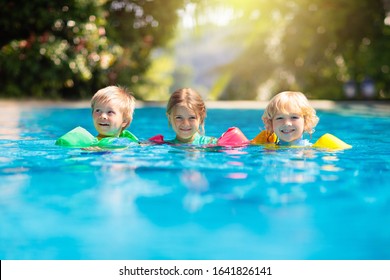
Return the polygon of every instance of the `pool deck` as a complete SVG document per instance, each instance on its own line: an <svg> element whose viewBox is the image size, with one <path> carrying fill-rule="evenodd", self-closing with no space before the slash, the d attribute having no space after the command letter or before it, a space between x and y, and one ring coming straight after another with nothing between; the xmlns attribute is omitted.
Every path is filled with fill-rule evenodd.
<svg viewBox="0 0 390 280"><path fill-rule="evenodd" d="M320 100L310 100L310 102L315 109L320 110L345 111L363 114L385 115L390 117L390 100L350 100L342 101ZM71 108L86 108L90 107L90 100L76 101L71 101L31 100L8 100L0 99L0 106L3 108L35 108L48 107ZM241 109L256 109L263 110L269 102L267 101L206 101L207 108L230 109L228 108ZM166 102L162 101L136 101L136 108L151 107L166 107Z"/></svg>

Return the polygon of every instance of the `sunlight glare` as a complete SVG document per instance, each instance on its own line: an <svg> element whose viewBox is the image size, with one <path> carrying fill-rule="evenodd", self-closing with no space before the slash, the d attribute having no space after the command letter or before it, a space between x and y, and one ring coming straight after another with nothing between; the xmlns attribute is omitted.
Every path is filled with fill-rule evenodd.
<svg viewBox="0 0 390 280"><path fill-rule="evenodd" d="M388 13L387 14L387 15L384 21L385 25L390 25L390 12Z"/></svg>
<svg viewBox="0 0 390 280"><path fill-rule="evenodd" d="M190 3L185 6L185 8L178 11L179 15L181 19L181 25L185 28L193 28L197 25L205 25L210 24L218 26L225 26L229 24L233 19L237 18L237 14L233 8L222 6L207 8L203 10L198 14L196 12L197 7L196 4Z"/></svg>

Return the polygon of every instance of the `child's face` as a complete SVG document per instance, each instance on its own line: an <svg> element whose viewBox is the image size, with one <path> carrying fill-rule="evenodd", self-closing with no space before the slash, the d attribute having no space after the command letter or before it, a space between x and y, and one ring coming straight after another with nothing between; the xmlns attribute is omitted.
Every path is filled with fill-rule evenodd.
<svg viewBox="0 0 390 280"><path fill-rule="evenodd" d="M172 127L176 134L176 138L183 143L190 142L194 139L194 136L199 129L200 121L194 111L184 106L176 105L168 116L170 122Z"/></svg>
<svg viewBox="0 0 390 280"><path fill-rule="evenodd" d="M304 118L301 114L295 113L291 113L287 114L285 113L279 112L272 118L272 127L275 133L279 139L285 142L291 142L299 139L302 137L304 130Z"/></svg>
<svg viewBox="0 0 390 280"><path fill-rule="evenodd" d="M93 110L93 121L95 128L99 133L98 138L111 137L118 137L123 129L127 124L127 120L124 119L123 114L112 101L104 104L98 103L95 104L95 108Z"/></svg>

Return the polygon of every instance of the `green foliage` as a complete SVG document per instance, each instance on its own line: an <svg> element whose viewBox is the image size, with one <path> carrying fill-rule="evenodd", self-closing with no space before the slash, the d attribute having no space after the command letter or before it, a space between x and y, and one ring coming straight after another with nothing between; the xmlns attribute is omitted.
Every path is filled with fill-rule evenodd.
<svg viewBox="0 0 390 280"><path fill-rule="evenodd" d="M8 97L61 98L78 98L87 96L104 83L104 79L98 76L108 68L114 58L119 52L117 47L110 45L104 33L104 22L97 20L100 13L99 7L96 1L89 0L77 1L51 1L36 0L27 2L21 6L12 1L2 4L1 11L7 14L0 17L0 23L1 29L7 30L1 41L2 45L0 53L0 81L2 85L1 96Z"/></svg>
<svg viewBox="0 0 390 280"><path fill-rule="evenodd" d="M134 89L135 96L139 99L147 99L154 95L146 94L148 86L150 86L149 90L155 92L156 88L156 84L150 77L154 70L148 71L151 66L156 67L156 62L152 65L150 57L153 50L166 45L174 35L178 19L177 10L185 5L186 0L150 1L122 0L120 1L107 1L105 8L110 12L107 18L107 36L112 40L124 48L124 54L110 70L110 83L125 84L131 84ZM163 86L168 81L163 81ZM155 80L161 80L157 76ZM138 87L141 90L137 91Z"/></svg>
<svg viewBox="0 0 390 280"><path fill-rule="evenodd" d="M373 61L370 53L372 49L371 42L381 39L381 29L383 25L384 13L382 4L378 1L359 0L355 1L342 0L332 1L319 0L313 1L301 0L299 8L288 24L282 39L284 58L284 64L288 71L293 74L301 90L311 92L317 97L326 98L342 98L342 84L350 79L361 81L367 76L373 76L375 72L375 65L378 61ZM345 73L340 72L340 67L337 63L342 61L346 68Z"/></svg>
<svg viewBox="0 0 390 280"><path fill-rule="evenodd" d="M2 86L0 96L7 97L62 98L72 99L90 97L97 89L110 84L119 84L133 88L147 84L150 79L144 76L151 64L150 54L153 49L163 46L173 36L178 17L176 11L185 4L185 0L154 1L148 0L63 0L56 1L34 0L21 2L0 0L0 29L2 33L0 40L0 82ZM144 98L138 94L137 98Z"/></svg>
<svg viewBox="0 0 390 280"><path fill-rule="evenodd" d="M154 58L153 62L144 75L144 79L145 83L136 85L134 91L141 96L145 100L157 101L159 100L164 101L169 99L170 89L171 84L172 86L173 80L172 73L174 69L174 62L171 56L167 55L161 55Z"/></svg>
<svg viewBox="0 0 390 280"><path fill-rule="evenodd" d="M220 97L231 99L252 99L259 98L264 99L282 90L300 90L314 98L321 98L340 99L344 98L343 84L350 79L360 82L367 76L373 78L381 98L390 98L389 90L390 78L389 72L390 62L388 51L390 42L389 25L384 25L385 13L385 8L382 1L362 0L304 0L284 1L280 0L270 1L263 0L246 2L231 0L223 3L217 2L216 5L223 5L233 7L236 11L237 16L230 26L231 28L241 26L243 31L234 39L245 47L243 53L233 62L226 65L224 71L231 74L231 79L224 90Z"/></svg>
<svg viewBox="0 0 390 280"><path fill-rule="evenodd" d="M380 98L390 98L390 26L384 24L387 11L383 4L389 1L355 0L273 0L244 1L240 0L213 1L197 0L32 0L28 1L0 0L0 73L0 97L65 98L69 99L88 98L98 89L109 84L119 84L131 88L138 99L163 99L172 88L190 85L203 79L208 82L218 76L210 97L214 99L265 99L282 90L301 90L313 98L344 99L342 85L351 78L359 83L367 76L373 78ZM226 7L234 9L234 16L229 26L223 26L225 34L230 34L230 43L235 44L235 49L222 42L217 52L210 45L198 46L197 66L210 66L211 58L225 56L236 57L232 62L213 70L203 67L205 73L196 79L192 79L193 69L167 55L153 56L155 50L167 45L175 35L179 17L177 10L191 2L200 3L199 15L206 12L211 19L216 7ZM201 33L205 30L211 34L213 45L221 36L206 25L197 29ZM195 46L191 45L185 50L188 55L193 54ZM236 51L233 56L231 50Z"/></svg>

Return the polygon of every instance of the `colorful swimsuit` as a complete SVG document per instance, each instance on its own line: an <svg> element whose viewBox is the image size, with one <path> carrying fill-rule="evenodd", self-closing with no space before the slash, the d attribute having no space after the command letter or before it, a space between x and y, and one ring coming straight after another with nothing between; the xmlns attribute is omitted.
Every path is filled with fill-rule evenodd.
<svg viewBox="0 0 390 280"><path fill-rule="evenodd" d="M301 138L294 141L289 142L285 142L279 139L278 140L275 144L279 146L287 147L289 146L302 147L309 146L313 145L306 139L303 139Z"/></svg>
<svg viewBox="0 0 390 280"><path fill-rule="evenodd" d="M164 140L164 136L159 134L150 138L149 137L149 141L157 144L183 144L202 145L217 144L218 139L214 137L205 136L198 133L196 133L195 136L194 140L192 142L184 143L175 138L171 140Z"/></svg>
<svg viewBox="0 0 390 280"><path fill-rule="evenodd" d="M217 141L218 139L214 137L212 137L201 135L198 133L196 133L193 141L188 143L184 143L180 141L176 138L175 139L166 141L167 143L176 144L185 144L200 145L217 144Z"/></svg>

